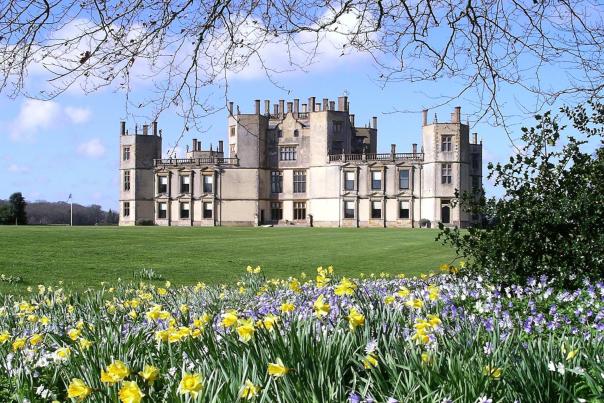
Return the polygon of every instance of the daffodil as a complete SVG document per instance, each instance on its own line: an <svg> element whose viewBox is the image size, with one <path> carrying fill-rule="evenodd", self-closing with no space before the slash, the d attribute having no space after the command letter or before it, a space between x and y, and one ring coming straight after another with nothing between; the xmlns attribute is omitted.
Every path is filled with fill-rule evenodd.
<svg viewBox="0 0 604 403"><path fill-rule="evenodd" d="M395 301L395 297L391 295L384 297L384 303L388 305L394 303Z"/></svg>
<svg viewBox="0 0 604 403"><path fill-rule="evenodd" d="M268 314L263 318L262 323L263 327L268 330L270 331L274 330L274 327L278 320L278 317L272 314Z"/></svg>
<svg viewBox="0 0 604 403"><path fill-rule="evenodd" d="M492 379L497 380L501 379L502 372L501 368L493 367L489 365L488 365L484 367L483 371L483 375L487 376Z"/></svg>
<svg viewBox="0 0 604 403"><path fill-rule="evenodd" d="M29 339L29 343L33 346L35 346L39 344L43 341L43 335L36 333L34 334L32 334Z"/></svg>
<svg viewBox="0 0 604 403"><path fill-rule="evenodd" d="M425 352L424 351L421 355L421 359L422 363L426 364L430 364L432 360L432 358L429 353Z"/></svg>
<svg viewBox="0 0 604 403"><path fill-rule="evenodd" d="M73 328L68 331L67 334L70 339L74 341L78 339L80 337L81 331L80 329Z"/></svg>
<svg viewBox="0 0 604 403"><path fill-rule="evenodd" d="M566 361L570 361L571 360L577 355L579 350L573 350L569 351L566 357Z"/></svg>
<svg viewBox="0 0 604 403"><path fill-rule="evenodd" d="M281 377L285 375L289 372L289 368L285 366L280 358L277 358L276 362L274 363L269 363L268 366L268 374L274 377Z"/></svg>
<svg viewBox="0 0 604 403"><path fill-rule="evenodd" d="M237 314L235 310L230 310L228 311L222 315L222 326L226 328L231 327L237 324L238 320Z"/></svg>
<svg viewBox="0 0 604 403"><path fill-rule="evenodd" d="M365 316L359 312L356 308L352 307L349 311L348 319L349 325L350 330L353 331L357 328L355 327L363 326L365 322Z"/></svg>
<svg viewBox="0 0 604 403"><path fill-rule="evenodd" d="M352 295L357 287L354 283L345 277L343 277L339 284L334 288L334 293L339 296L348 295Z"/></svg>
<svg viewBox="0 0 604 403"><path fill-rule="evenodd" d="M70 347L61 347L63 348L58 348L54 353L55 358L62 361L66 360L70 357L71 353L71 351Z"/></svg>
<svg viewBox="0 0 604 403"><path fill-rule="evenodd" d="M260 388L260 387L253 384L253 382L248 379L247 379L241 389L239 393L239 398L250 400L259 394Z"/></svg>
<svg viewBox="0 0 604 403"><path fill-rule="evenodd" d="M139 374L146 382L151 383L158 379L160 372L159 368L156 367L152 365L145 365L142 371L139 372Z"/></svg>
<svg viewBox="0 0 604 403"><path fill-rule="evenodd" d="M292 312L295 308L294 304L286 302L280 306L280 309L283 314L284 313Z"/></svg>
<svg viewBox="0 0 604 403"><path fill-rule="evenodd" d="M76 399L78 401L82 401L91 394L92 390L82 379L77 378L73 378L67 388L67 397L72 399Z"/></svg>
<svg viewBox="0 0 604 403"><path fill-rule="evenodd" d="M199 393L203 388L203 379L201 374L197 373L195 374L185 373L182 378L179 384L178 391L179 394L185 394L190 395L195 399Z"/></svg>
<svg viewBox="0 0 604 403"><path fill-rule="evenodd" d="M293 278L289 280L289 286L290 290L296 293L300 293L301 291L301 287L300 283L297 279Z"/></svg>
<svg viewBox="0 0 604 403"><path fill-rule="evenodd" d="M82 350L86 350L90 348L92 346L92 342L89 340L85 338L80 338L78 341L78 343L80 347Z"/></svg>
<svg viewBox="0 0 604 403"><path fill-rule="evenodd" d="M324 296L321 294L314 303L313 306L315 311L315 315L320 318L328 315L330 311L330 307L329 304L325 303L324 300Z"/></svg>
<svg viewBox="0 0 604 403"><path fill-rule="evenodd" d="M365 369L370 369L378 366L378 362L377 357L374 353L368 353L363 359L363 365Z"/></svg>
<svg viewBox="0 0 604 403"><path fill-rule="evenodd" d="M143 394L141 390L138 386L135 381L125 381L120 389L118 394L119 398L122 403L140 403L142 399L145 395Z"/></svg>
<svg viewBox="0 0 604 403"><path fill-rule="evenodd" d="M0 333L0 344L3 344L10 340L11 336L9 332L8 331L4 331Z"/></svg>
<svg viewBox="0 0 604 403"><path fill-rule="evenodd" d="M254 324L252 319L248 319L244 320L241 320L239 325L236 329L237 332L239 336L240 341L247 343L252 337L255 331Z"/></svg>
<svg viewBox="0 0 604 403"><path fill-rule="evenodd" d="M105 370L101 371L101 382L112 384L121 381L129 375L130 371L125 363L121 361L117 360L111 363Z"/></svg>
<svg viewBox="0 0 604 403"><path fill-rule="evenodd" d="M17 338L13 341L12 346L13 351L17 351L23 349L25 346L26 342L26 338L22 337L18 338Z"/></svg>

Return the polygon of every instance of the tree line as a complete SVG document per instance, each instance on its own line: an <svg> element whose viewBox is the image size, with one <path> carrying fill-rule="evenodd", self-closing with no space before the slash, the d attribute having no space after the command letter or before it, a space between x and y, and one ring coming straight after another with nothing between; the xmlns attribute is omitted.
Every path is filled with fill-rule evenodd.
<svg viewBox="0 0 604 403"><path fill-rule="evenodd" d="M9 225L17 225L32 224L37 225L70 224L70 204L62 201L58 202L38 201L26 202L20 191L11 195L8 200L4 200L0 199L0 224ZM118 223L119 218L119 214L111 209L104 211L100 205L93 204L88 206L73 203L73 225L113 225Z"/></svg>

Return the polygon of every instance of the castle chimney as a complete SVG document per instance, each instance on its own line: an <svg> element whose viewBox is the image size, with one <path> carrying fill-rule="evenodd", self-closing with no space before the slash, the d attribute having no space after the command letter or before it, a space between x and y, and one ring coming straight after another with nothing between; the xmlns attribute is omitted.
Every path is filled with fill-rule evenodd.
<svg viewBox="0 0 604 403"><path fill-rule="evenodd" d="M146 125L143 125L143 135L148 135L148 125L144 124Z"/></svg>
<svg viewBox="0 0 604 403"><path fill-rule="evenodd" d="M192 139L192 149L193 151L197 151L198 148L197 143L197 139L193 138L195 139Z"/></svg>
<svg viewBox="0 0 604 403"><path fill-rule="evenodd" d="M477 132L474 132L473 135L474 140L473 142L474 144L478 144L478 139L477 134L478 136Z"/></svg>
<svg viewBox="0 0 604 403"><path fill-rule="evenodd" d="M329 100L327 98L323 98L322 106L323 104L322 110L324 111L328 110L329 104Z"/></svg>
<svg viewBox="0 0 604 403"><path fill-rule="evenodd" d="M302 103L302 111L303 113L307 113L308 111L307 106L308 105L304 103L303 105Z"/></svg>
<svg viewBox="0 0 604 403"><path fill-rule="evenodd" d="M279 108L278 104L274 104L273 107L273 113L274 117L277 117L279 114Z"/></svg>
<svg viewBox="0 0 604 403"><path fill-rule="evenodd" d="M349 112L350 110L350 103L348 100L346 103L346 111Z"/></svg>
<svg viewBox="0 0 604 403"><path fill-rule="evenodd" d="M255 101L255 113L256 115L260 115L260 100L258 99L256 100Z"/></svg>
<svg viewBox="0 0 604 403"><path fill-rule="evenodd" d="M153 121L152 124L152 132L154 136L157 136L158 134L158 126L157 121Z"/></svg>
<svg viewBox="0 0 604 403"><path fill-rule="evenodd" d="M126 122L124 121L120 121L120 134L121 136L125 136L126 134Z"/></svg>
<svg viewBox="0 0 604 403"><path fill-rule="evenodd" d="M235 103L231 102L228 102L228 109L229 115L233 116L233 104Z"/></svg>
<svg viewBox="0 0 604 403"><path fill-rule="evenodd" d="M265 100L265 115L270 115L270 100Z"/></svg>
<svg viewBox="0 0 604 403"><path fill-rule="evenodd" d="M373 116L375 117L372 117L372 128L377 130L377 117Z"/></svg>
<svg viewBox="0 0 604 403"><path fill-rule="evenodd" d="M426 126L428 123L427 124L428 118L428 109L424 109L422 112L422 126Z"/></svg>
<svg viewBox="0 0 604 403"><path fill-rule="evenodd" d="M292 111L293 106L293 102L287 102L287 113L291 113Z"/></svg>
<svg viewBox="0 0 604 403"><path fill-rule="evenodd" d="M308 102L309 106L309 112L315 112L315 97L310 97Z"/></svg>
<svg viewBox="0 0 604 403"><path fill-rule="evenodd" d="M391 144L391 154L394 154L392 155L396 154L396 144Z"/></svg>
<svg viewBox="0 0 604 403"><path fill-rule="evenodd" d="M456 105L454 115L455 115L453 124L454 123L461 123L461 107Z"/></svg>
<svg viewBox="0 0 604 403"><path fill-rule="evenodd" d="M347 96L341 96L343 97L338 97L338 111L347 111L347 105L348 101Z"/></svg>
<svg viewBox="0 0 604 403"><path fill-rule="evenodd" d="M350 114L349 116L351 125L353 127L355 127L355 116L354 114Z"/></svg>
<svg viewBox="0 0 604 403"><path fill-rule="evenodd" d="M285 101L283 100L279 100L279 114L280 118L283 118L284 113L284 109Z"/></svg>
<svg viewBox="0 0 604 403"><path fill-rule="evenodd" d="M335 101L330 101L329 104L329 110L334 111L335 109Z"/></svg>
<svg viewBox="0 0 604 403"><path fill-rule="evenodd" d="M412 151L414 155L417 154L417 145L418 144L414 143L412 145Z"/></svg>
<svg viewBox="0 0 604 403"><path fill-rule="evenodd" d="M218 147L218 151L219 153L223 153L223 140L219 140Z"/></svg>
<svg viewBox="0 0 604 403"><path fill-rule="evenodd" d="M293 107L293 111L294 115L297 119L298 116L299 110L299 99L294 99Z"/></svg>

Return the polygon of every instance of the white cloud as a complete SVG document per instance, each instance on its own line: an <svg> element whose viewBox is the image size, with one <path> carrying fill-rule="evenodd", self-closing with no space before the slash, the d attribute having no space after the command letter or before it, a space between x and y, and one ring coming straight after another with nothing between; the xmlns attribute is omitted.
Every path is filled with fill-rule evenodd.
<svg viewBox="0 0 604 403"><path fill-rule="evenodd" d="M21 165L15 164L16 163L11 163L8 167L8 171L12 173L26 173L30 171L29 167Z"/></svg>
<svg viewBox="0 0 604 403"><path fill-rule="evenodd" d="M86 142L80 144L77 149L78 153L82 155L90 157L95 158L101 157L106 152L105 147L98 138L94 138Z"/></svg>
<svg viewBox="0 0 604 403"><path fill-rule="evenodd" d="M91 113L90 109L86 108L70 107L65 107L64 111L66 115L71 122L75 124L81 124L87 122L90 118Z"/></svg>
<svg viewBox="0 0 604 403"><path fill-rule="evenodd" d="M50 101L44 101L29 99L24 102L18 115L10 126L10 136L13 141L26 140L31 140L36 132L42 129L48 129L58 120L61 114L61 108L56 102Z"/></svg>

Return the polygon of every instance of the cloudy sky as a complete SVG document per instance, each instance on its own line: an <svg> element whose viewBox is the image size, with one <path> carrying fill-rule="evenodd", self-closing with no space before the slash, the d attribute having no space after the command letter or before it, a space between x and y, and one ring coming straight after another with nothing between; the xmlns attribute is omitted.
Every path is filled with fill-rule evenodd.
<svg viewBox="0 0 604 403"><path fill-rule="evenodd" d="M28 200L65 201L71 192L75 202L87 205L94 203L114 210L118 205L118 167L119 121L125 119L130 129L150 122L144 111L135 111L125 94L109 87L88 94L76 86L51 101L41 101L20 96L13 100L0 93L0 184L0 198L7 198L12 192L21 191ZM320 46L316 62L306 67L304 71L290 71L273 75L271 83L257 63L228 78L228 99L239 105L242 112L253 112L253 99L269 99L274 103L281 99L299 98L303 103L311 96L334 99L347 93L358 126L377 116L379 132L378 151L389 152L391 143L396 143L400 152L411 150L411 143L420 143L421 123L421 110L441 103L442 97L451 96L461 83L450 80L440 80L429 84L401 82L384 85L375 79L380 75L368 55L354 54L342 55L337 45L326 41ZM483 141L485 161L505 161L511 153L510 141L503 129L476 121L476 101L469 96L429 111L430 121L436 113L441 121L447 121L454 106L461 105L463 121L469 120L472 132L477 132ZM227 137L226 111L222 109L198 122L202 130L186 132L179 145L180 153L193 138L201 139L204 149ZM184 122L175 112L169 110L160 115L159 126L163 130L164 153L174 146L183 132ZM224 87L203 88L201 92L217 109L226 104ZM501 100L511 116L520 113L516 104L519 94L514 88L501 93ZM151 80L136 80L129 98L142 97L154 90ZM283 49L274 46L263 56L281 64L282 70L288 70ZM31 89L46 86L44 72L33 69L26 79ZM522 120L516 119L510 127L517 134ZM489 194L498 193L491 184L485 183Z"/></svg>

